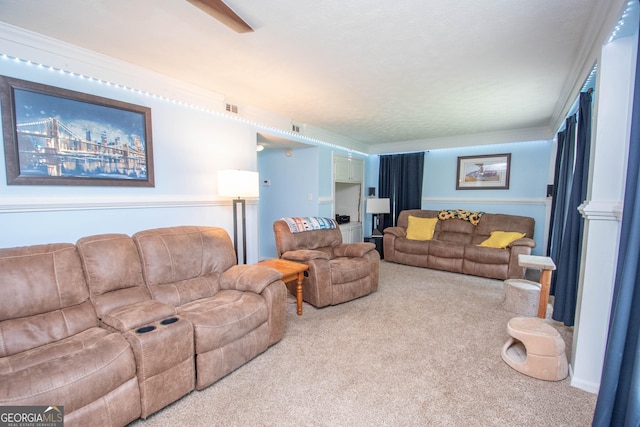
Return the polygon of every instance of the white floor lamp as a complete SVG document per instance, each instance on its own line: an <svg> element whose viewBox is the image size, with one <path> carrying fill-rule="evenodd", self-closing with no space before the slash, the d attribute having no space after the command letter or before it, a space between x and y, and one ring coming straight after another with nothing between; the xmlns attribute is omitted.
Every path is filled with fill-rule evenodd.
<svg viewBox="0 0 640 427"><path fill-rule="evenodd" d="M238 264L240 264L240 256L238 248L238 236L237 205L241 204L242 240L242 249L243 251L242 264L246 263L247 258L246 239L246 219L245 198L255 198L259 197L259 179L258 172L235 170L220 170L218 173L218 195L221 197L233 197L234 247L236 251Z"/></svg>
<svg viewBox="0 0 640 427"><path fill-rule="evenodd" d="M386 214L390 213L390 198L366 198L366 213L370 213L373 214L372 219L373 219L372 232L372 236L379 236L383 234L379 229L379 214Z"/></svg>

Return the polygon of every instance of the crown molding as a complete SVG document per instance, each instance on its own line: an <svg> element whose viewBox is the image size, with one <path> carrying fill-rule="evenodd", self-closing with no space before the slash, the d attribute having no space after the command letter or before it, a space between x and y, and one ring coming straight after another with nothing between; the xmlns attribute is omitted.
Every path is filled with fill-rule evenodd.
<svg viewBox="0 0 640 427"><path fill-rule="evenodd" d="M22 60L27 64L35 63L71 74L81 75L145 93L196 108L210 111L223 118L239 121L258 130L298 139L309 144L330 146L367 155L368 147L360 142L315 127L305 126L308 134L302 135L291 132L290 127L292 119L249 105L242 105L239 114L231 114L225 111L226 99L224 95L192 85L139 66L27 30L0 22L0 55L5 55Z"/></svg>
<svg viewBox="0 0 640 427"><path fill-rule="evenodd" d="M591 29L583 39L579 48L569 77L563 86L560 96L550 120L549 127L555 132L560 128L593 68L600 58L601 52L617 22L620 18L624 10L628 0L596 1L591 11L590 22L586 27Z"/></svg>
<svg viewBox="0 0 640 427"><path fill-rule="evenodd" d="M221 112L224 111L224 96L220 94L194 86L141 67L83 48L73 45L30 31L4 23L0 22L0 53L72 73L79 74L117 84L161 97L178 100L188 104L194 104Z"/></svg>
<svg viewBox="0 0 640 427"><path fill-rule="evenodd" d="M509 131L462 135L448 137L400 142L386 143L371 145L370 154L382 154L404 152L421 151L433 149L455 148L508 143L545 140L549 140L553 139L553 133L549 128L543 127L536 127Z"/></svg>

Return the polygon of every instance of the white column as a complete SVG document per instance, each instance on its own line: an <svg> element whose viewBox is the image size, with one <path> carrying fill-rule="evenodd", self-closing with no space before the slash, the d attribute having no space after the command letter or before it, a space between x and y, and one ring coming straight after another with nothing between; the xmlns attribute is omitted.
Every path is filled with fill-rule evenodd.
<svg viewBox="0 0 640 427"><path fill-rule="evenodd" d="M618 250L621 214L629 139L634 82L637 37L633 36L616 40L603 47L598 68L598 80L594 113L594 130L591 151L589 198L578 208L585 219L582 265L571 363L571 385L596 393L599 388L606 345Z"/></svg>

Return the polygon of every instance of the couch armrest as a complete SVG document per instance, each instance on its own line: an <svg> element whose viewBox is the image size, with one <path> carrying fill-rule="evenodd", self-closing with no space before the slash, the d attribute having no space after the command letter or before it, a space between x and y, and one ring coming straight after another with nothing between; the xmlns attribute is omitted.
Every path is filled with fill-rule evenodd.
<svg viewBox="0 0 640 427"><path fill-rule="evenodd" d="M308 261L315 259L323 259L330 260L331 258L329 254L325 252L316 250L297 250L293 251L287 251L282 254L281 258L293 261L301 262Z"/></svg>
<svg viewBox="0 0 640 427"><path fill-rule="evenodd" d="M521 279L525 278L526 268L519 265L519 254L530 255L534 246L535 248L535 241L529 238L523 238L515 241L507 248L510 254L507 277L509 279Z"/></svg>
<svg viewBox="0 0 640 427"><path fill-rule="evenodd" d="M266 267L255 265L243 265L234 265L224 272L220 278L220 283L221 289L244 291L252 292L259 294L272 282L280 280L283 276L279 271Z"/></svg>
<svg viewBox="0 0 640 427"><path fill-rule="evenodd" d="M533 248L537 245L533 239L524 237L526 238L521 238L514 241L509 244L508 247L521 246L526 246L532 248Z"/></svg>
<svg viewBox="0 0 640 427"><path fill-rule="evenodd" d="M287 288L282 281L275 281L265 287L261 294L267 303L269 315L268 320L270 333L269 334L269 345L272 345L279 341L283 338L285 330L287 298L288 293Z"/></svg>
<svg viewBox="0 0 640 427"><path fill-rule="evenodd" d="M388 227L384 229L384 233L387 234L391 234L397 237L405 237L406 235L406 229L401 227Z"/></svg>
<svg viewBox="0 0 640 427"><path fill-rule="evenodd" d="M372 250L375 250L375 244L368 242L360 242L356 243L344 243L338 246L334 247L334 255L337 257L363 257L364 255Z"/></svg>
<svg viewBox="0 0 640 427"><path fill-rule="evenodd" d="M175 307L155 300L148 300L120 307L111 311L104 315L101 319L103 326L113 331L123 332L173 316L177 314Z"/></svg>

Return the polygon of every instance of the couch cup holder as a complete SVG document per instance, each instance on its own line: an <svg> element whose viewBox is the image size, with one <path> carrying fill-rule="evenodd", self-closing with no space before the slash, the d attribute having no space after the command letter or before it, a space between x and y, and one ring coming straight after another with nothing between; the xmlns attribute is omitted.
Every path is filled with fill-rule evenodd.
<svg viewBox="0 0 640 427"><path fill-rule="evenodd" d="M135 332L139 334L142 334L150 332L156 329L156 327L152 325L148 325L150 326L144 326L137 329L136 330Z"/></svg>
<svg viewBox="0 0 640 427"><path fill-rule="evenodd" d="M169 325L175 323L179 320L177 317L170 317L165 319L160 322L161 325Z"/></svg>

